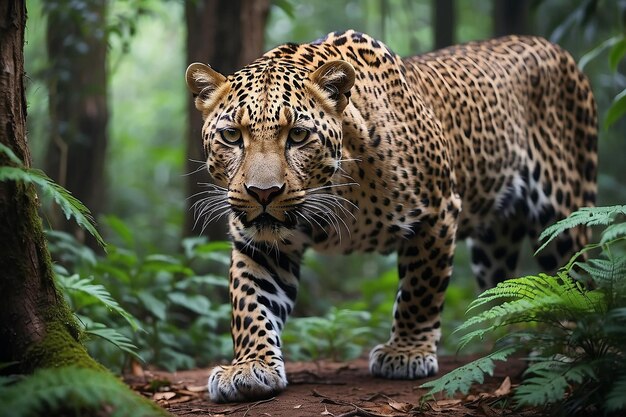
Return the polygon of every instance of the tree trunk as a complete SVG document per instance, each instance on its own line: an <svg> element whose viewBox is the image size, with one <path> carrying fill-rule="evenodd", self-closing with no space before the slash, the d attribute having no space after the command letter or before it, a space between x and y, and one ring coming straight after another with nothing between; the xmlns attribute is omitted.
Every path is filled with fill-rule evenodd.
<svg viewBox="0 0 626 417"><path fill-rule="evenodd" d="M264 31L269 9L269 0L187 0L185 4L185 12L187 28L187 63L200 62L207 63L224 74L230 74L251 62L262 54L264 46ZM201 129L202 125L201 117L190 97L188 101L187 168L188 173L196 171L205 160L202 149ZM199 172L187 177L187 196L193 196L207 189L197 184L210 182L210 178L205 166ZM222 240L226 238L226 221L211 224L205 231L210 240ZM187 210L183 234L187 236L196 234L200 231L193 231L194 215L193 210ZM189 208L196 201L195 197L188 200Z"/></svg>
<svg viewBox="0 0 626 417"><path fill-rule="evenodd" d="M3 398L3 410L12 410L18 415L34 415L44 407L46 415L66 415L63 411L80 409L83 415L108 415L121 410L115 408L123 397L126 405L130 404L137 415L168 415L148 400L135 394L89 356L79 340L80 330L62 295L56 290L49 253L46 246L41 220L37 212L38 204L34 187L19 181L0 181L0 292L2 299L0 308L0 363L13 365L2 369L3 373L29 373L39 368L65 369L69 367L84 368L92 378L84 381L83 387L77 387L70 382L64 388L68 398L58 402L58 392L54 394L57 402L47 403L40 393L30 394L35 405L26 414L23 409L25 402L19 399L21 384L10 387L16 395ZM9 149L21 160L23 166L29 167L31 163L26 140L26 102L24 92L24 58L23 54L26 8L23 0L5 0L0 2L0 101L0 144ZM88 404L95 409L72 405L81 399L73 395L72 391L95 383L91 390L99 390L103 382L116 387L116 398L106 398L104 403ZM0 168L16 164L0 149Z"/></svg>
<svg viewBox="0 0 626 417"><path fill-rule="evenodd" d="M105 187L104 178L104 165L107 141L107 124L108 120L106 59L107 55L106 0L85 0L80 3L85 8L76 8L71 0L62 0L48 7L47 48L51 66L49 76L49 111L51 122L50 140L46 157L46 172L58 183L67 189L87 206L95 217L101 212ZM58 211L52 218L53 227L70 233L94 247L94 241L90 238L85 239L82 230L75 223L67 221Z"/></svg>
<svg viewBox="0 0 626 417"><path fill-rule="evenodd" d="M454 30L456 26L456 14L454 0L432 0L431 6L433 11L434 31L434 45L435 49L443 48L455 44L455 35Z"/></svg>
<svg viewBox="0 0 626 417"><path fill-rule="evenodd" d="M528 34L528 19L530 2L527 0L493 0L493 10L494 32L494 36L502 36L510 34Z"/></svg>
<svg viewBox="0 0 626 417"><path fill-rule="evenodd" d="M56 302L57 296L50 272L50 265L43 246L43 236L36 212L36 198L33 187L14 182L0 182L0 282L0 292L4 301L0 304L0 340L6 341L0 344L0 362L20 361L28 346L42 340L46 333L46 319L37 313L40 305L50 305ZM25 166L30 166L30 156L25 140L26 106L23 81L24 66L22 50L24 39L25 5L19 1L9 1L0 4L0 92L0 143L13 151L23 162ZM0 166L12 165L6 154L0 153Z"/></svg>

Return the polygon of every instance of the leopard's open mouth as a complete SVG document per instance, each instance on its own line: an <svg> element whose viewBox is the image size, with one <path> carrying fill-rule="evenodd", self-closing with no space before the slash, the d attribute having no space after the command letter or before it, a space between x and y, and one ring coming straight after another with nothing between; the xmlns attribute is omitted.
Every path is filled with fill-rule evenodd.
<svg viewBox="0 0 626 417"><path fill-rule="evenodd" d="M252 236L266 240L268 236L276 236L284 234L284 232L294 229L296 225L295 221L293 220L291 216L285 216L284 222L278 219L265 211L251 220L247 220L247 216L243 212L240 219L244 227L250 231Z"/></svg>

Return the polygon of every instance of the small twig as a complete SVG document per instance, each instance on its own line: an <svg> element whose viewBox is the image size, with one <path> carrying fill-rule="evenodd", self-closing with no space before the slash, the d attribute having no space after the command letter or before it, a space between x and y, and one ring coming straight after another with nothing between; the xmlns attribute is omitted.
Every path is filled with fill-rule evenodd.
<svg viewBox="0 0 626 417"><path fill-rule="evenodd" d="M262 400L260 400L251 404L248 404L234 408L226 409L218 411L216 413L228 415L231 414L241 411L245 410L244 416L246 416L250 410L258 405L265 403L270 402L276 399L276 397L273 397L268 399Z"/></svg>
<svg viewBox="0 0 626 417"><path fill-rule="evenodd" d="M358 416L359 411L357 410L359 409L354 409L354 410L334 416L335 417L353 417Z"/></svg>

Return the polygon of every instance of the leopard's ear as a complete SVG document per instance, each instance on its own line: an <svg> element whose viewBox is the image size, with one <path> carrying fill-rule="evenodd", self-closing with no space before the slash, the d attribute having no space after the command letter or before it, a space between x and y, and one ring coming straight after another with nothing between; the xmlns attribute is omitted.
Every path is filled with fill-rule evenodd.
<svg viewBox="0 0 626 417"><path fill-rule="evenodd" d="M310 75L311 81L319 86L327 94L329 99L333 101L336 109L339 113L347 106L350 94L350 90L354 84L355 78L355 70L351 64L342 60L327 62Z"/></svg>
<svg viewBox="0 0 626 417"><path fill-rule="evenodd" d="M226 77L205 64L199 63L193 63L186 69L186 83L188 88L193 94L195 98L195 103L198 110L202 110L204 101L211 97L211 96L222 84L226 82Z"/></svg>

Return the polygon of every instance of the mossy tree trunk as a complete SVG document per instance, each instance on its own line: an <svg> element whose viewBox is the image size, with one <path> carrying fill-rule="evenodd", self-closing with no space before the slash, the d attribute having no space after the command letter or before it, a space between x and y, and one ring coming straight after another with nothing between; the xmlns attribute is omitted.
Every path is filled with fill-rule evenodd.
<svg viewBox="0 0 626 417"><path fill-rule="evenodd" d="M59 303L59 297L55 289L48 256L43 237L41 222L37 214L37 202L34 187L12 182L0 182L0 292L2 299L0 306L0 352L0 362L18 361L22 369L38 365L25 363L24 359L29 347L42 341L47 333L47 316L42 312ZM23 77L24 69L23 54L25 7L22 1L7 1L0 4L0 102L0 142L14 152L23 162L25 166L30 166L30 155L25 140L26 103L24 93ZM0 165L9 165L9 159L0 153Z"/></svg>
<svg viewBox="0 0 626 417"><path fill-rule="evenodd" d="M187 30L187 63L199 62L207 63L223 74L230 74L253 61L263 53L264 43L264 33L269 7L269 0L185 0L185 14ZM201 130L202 122L200 114L194 107L193 101L190 96L188 101L187 172L195 172L199 165L197 161L203 161ZM210 182L210 177L205 168L196 174L187 176L187 196L192 196L206 189L198 185L198 182ZM212 240L222 240L226 238L226 223L224 219L205 229L205 235ZM193 211L187 210L183 236L193 236L194 215ZM197 199L187 199L189 205L193 204Z"/></svg>
<svg viewBox="0 0 626 417"><path fill-rule="evenodd" d="M2 369L4 373L30 373L40 368L62 369L68 366L95 370L98 375L97 381L108 381L112 384L120 384L116 378L90 357L80 342L79 328L62 295L57 291L40 218L37 211L38 203L34 186L12 181L0 181L0 340L0 363L15 363L10 367ZM24 59L23 52L26 9L24 0L2 0L0 4L0 103L0 143L14 152L22 161L24 166L30 166L30 156L26 140L25 120L26 116L26 102L24 92ZM120 386L119 390L126 399L144 411L134 415L152 415L167 414L148 401L131 392L128 388ZM120 398L110 398L94 412L85 411L85 415L106 415L115 410L115 403ZM0 166L14 165L4 153L0 152ZM69 407L75 399L70 395L67 399ZM53 410L47 410L49 415L58 414Z"/></svg>

